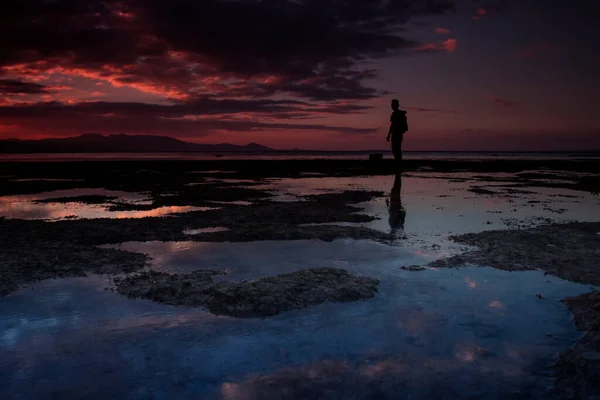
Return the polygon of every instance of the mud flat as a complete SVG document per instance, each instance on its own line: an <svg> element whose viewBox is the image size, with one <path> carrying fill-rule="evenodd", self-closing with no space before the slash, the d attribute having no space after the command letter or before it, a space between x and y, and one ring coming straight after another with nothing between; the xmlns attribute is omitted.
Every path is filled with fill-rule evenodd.
<svg viewBox="0 0 600 400"><path fill-rule="evenodd" d="M190 184L211 184L210 179L223 179L225 174L230 179L254 180L240 186L250 186L268 178L296 178L310 175L316 177L344 177L374 175L392 175L395 171L394 161L390 159L375 163L364 160L265 160L157 161L153 160L64 162L0 162L0 195L36 193L51 190L78 188L102 188L129 191L147 191L161 193L168 191L182 191L178 199L164 200L170 202L185 201L189 193L183 188ZM436 173L495 173L500 172L514 174L519 176L500 178L491 176L481 177L481 181L503 181L515 189L528 186L533 187L563 188L598 193L600 186L597 172L600 168L600 160L575 158L560 160L404 160L403 167L404 172L425 171L432 176ZM530 171L543 171L534 173Z"/></svg>
<svg viewBox="0 0 600 400"><path fill-rule="evenodd" d="M113 219L109 218L66 220L53 222L0 218L0 264L4 264L0 271L0 296L4 296L23 285L45 279L84 275L88 273L114 274L132 272L142 268L149 262L145 255L118 250L97 247L106 244L116 244L128 241L205 241L209 242L312 239L331 241L340 238L367 239L388 243L394 240L393 236L373 229L338 225L316 226L302 226L307 223L369 222L376 218L360 213L361 209L344 203L359 198L363 201L379 194L375 193L360 196L347 194L328 195L327 201L314 200L282 203L267 202L245 206L225 205L220 209L207 211L195 211L163 217ZM203 233L191 236L185 234L185 230L215 227L224 227L228 230Z"/></svg>
<svg viewBox="0 0 600 400"><path fill-rule="evenodd" d="M346 302L369 298L375 295L379 281L373 278L353 276L343 269L327 268L302 270L292 273L239 282L213 282L213 276L223 272L211 270L199 271L182 275L162 273L153 271L144 272L125 278L116 280L117 291L129 297L149 299L158 302L172 305L201 306L215 314L249 318L273 316L285 311L313 306L326 302Z"/></svg>
<svg viewBox="0 0 600 400"><path fill-rule="evenodd" d="M596 286L600 285L600 222L584 223L552 224L529 229L485 232L461 235L452 237L455 241L468 245L475 246L475 250L430 263L433 267L458 267L470 264L474 265L489 266L505 270L515 270L538 269L567 280ZM576 325L583 333L582 339L570 350L561 353L555 366L556 379L556 390L566 393L568 398L581 399L600 398L600 291L592 292L563 300L573 314Z"/></svg>
<svg viewBox="0 0 600 400"><path fill-rule="evenodd" d="M147 265L149 259L145 254L134 253L113 249L105 249L49 240L42 242L24 243L16 241L12 244L4 239L1 243L0 258L0 297L4 296L23 285L46 279L79 276L85 276L89 273L100 274L112 274L132 272L140 269Z"/></svg>

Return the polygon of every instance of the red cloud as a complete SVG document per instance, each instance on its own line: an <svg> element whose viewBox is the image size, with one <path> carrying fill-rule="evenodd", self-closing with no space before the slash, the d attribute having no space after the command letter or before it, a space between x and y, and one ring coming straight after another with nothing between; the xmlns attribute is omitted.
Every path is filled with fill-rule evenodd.
<svg viewBox="0 0 600 400"><path fill-rule="evenodd" d="M359 0L313 2L309 1L289 1L277 2L213 0L202 2L191 0L90 0L85 2L77 1L33 1L32 7L9 8L0 28L0 40L3 50L0 56L0 73L7 72L32 80L37 76L47 76L54 72L108 82L115 86L126 86L180 101L201 95L227 94L236 96L241 87L247 87L246 97L286 95L313 100L374 99L382 92L367 85L368 76L356 76L363 60L381 58L393 53L410 51L419 45L405 36L402 27L416 18L443 14L456 8L452 0L418 2L407 8L404 1L377 0L370 2ZM206 87L202 81L207 76L220 76L218 92ZM319 84L296 84L317 77ZM261 75L277 76L272 80L260 80ZM258 85L262 91L257 94L254 90ZM277 25L267 29L273 22Z"/></svg>
<svg viewBox="0 0 600 400"><path fill-rule="evenodd" d="M439 28L439 27L435 29L435 32L439 34L447 35L451 33L452 32L448 29L444 28Z"/></svg>
<svg viewBox="0 0 600 400"><path fill-rule="evenodd" d="M452 52L456 50L457 46L457 40L454 38L450 38L440 43L425 44L420 46L415 49L418 51L445 51Z"/></svg>
<svg viewBox="0 0 600 400"><path fill-rule="evenodd" d="M490 97L490 101L496 104L498 104L505 107L511 107L519 104L518 102L502 98L495 95L491 95Z"/></svg>
<svg viewBox="0 0 600 400"><path fill-rule="evenodd" d="M478 20L483 16L487 14L488 14L488 10L484 8L481 7L476 10L475 15L471 18L474 20Z"/></svg>

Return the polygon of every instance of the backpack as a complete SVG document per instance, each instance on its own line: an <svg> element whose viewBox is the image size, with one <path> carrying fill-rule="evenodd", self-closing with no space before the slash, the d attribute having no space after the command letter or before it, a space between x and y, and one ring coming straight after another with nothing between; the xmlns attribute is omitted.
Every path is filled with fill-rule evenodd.
<svg viewBox="0 0 600 400"><path fill-rule="evenodd" d="M395 122L395 129L396 127L398 133L399 132L404 133L408 131L408 127L407 114L405 111L395 111L392 116L393 122Z"/></svg>
<svg viewBox="0 0 600 400"><path fill-rule="evenodd" d="M407 115L405 111L401 116L400 119L401 124L400 124L402 132L407 132L408 130L408 126Z"/></svg>

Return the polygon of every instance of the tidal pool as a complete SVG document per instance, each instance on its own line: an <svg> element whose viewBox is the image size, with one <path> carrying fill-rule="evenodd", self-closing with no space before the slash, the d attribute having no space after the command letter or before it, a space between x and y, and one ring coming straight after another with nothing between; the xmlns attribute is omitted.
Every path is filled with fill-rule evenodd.
<svg viewBox="0 0 600 400"><path fill-rule="evenodd" d="M59 199L67 197L90 196L103 196L116 199L112 201L131 204L147 205L152 203L148 195L143 193L116 191L102 189L86 188L80 189L60 190L36 194L4 196L0 197L0 217L19 219L40 219L54 221L70 218L84 219L101 218L140 218L161 216L192 211L205 211L215 209L219 207L170 206L158 207L150 210L138 211L112 211L109 208L112 203L108 201L103 204L88 204L78 201L37 202L41 200L48 201L55 198Z"/></svg>
<svg viewBox="0 0 600 400"><path fill-rule="evenodd" d="M122 248L150 252L155 258L153 269L181 272L210 267L228 269L227 279L239 280L308 268L333 266L381 280L379 292L373 299L343 304L329 303L264 319L239 319L214 316L198 308L166 306L147 300L132 300L104 288L112 285L107 277L74 278L41 282L0 299L0 385L4 398L42 398L50 394L72 398L177 399L182 398L223 399L304 398L302 393L320 394L327 398L346 398L349 388L360 398L474 398L502 398L523 391L540 394L532 398L548 398L552 381L548 372L555 355L571 346L578 337L569 314L559 299L587 291L590 287L572 283L534 271L508 272L489 268L433 269L417 272L401 270L399 266L426 261L417 251L365 241L339 240L330 243L311 241L240 243L139 244L125 243ZM270 391L264 387L264 379L275 381ZM324 361L338 367L319 367Z"/></svg>

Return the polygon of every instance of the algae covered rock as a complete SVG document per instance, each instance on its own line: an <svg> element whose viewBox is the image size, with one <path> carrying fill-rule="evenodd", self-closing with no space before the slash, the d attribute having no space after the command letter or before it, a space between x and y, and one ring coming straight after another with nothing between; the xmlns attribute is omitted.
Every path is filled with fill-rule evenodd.
<svg viewBox="0 0 600 400"><path fill-rule="evenodd" d="M214 314L241 317L264 317L276 315L285 311L309 307L326 302L348 302L373 297L377 291L379 280L366 277L357 277L342 269L328 268L315 268L248 281L236 282L213 282L213 276L222 272L216 271L198 271L188 274L179 275L156 272L145 272L116 281L117 291L130 297L147 298L158 302L175 305L202 306Z"/></svg>

